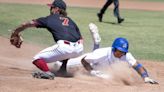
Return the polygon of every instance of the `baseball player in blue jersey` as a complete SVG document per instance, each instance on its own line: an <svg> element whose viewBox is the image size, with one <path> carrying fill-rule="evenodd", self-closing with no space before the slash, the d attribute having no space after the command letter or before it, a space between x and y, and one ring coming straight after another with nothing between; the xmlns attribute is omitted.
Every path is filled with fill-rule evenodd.
<svg viewBox="0 0 164 92"><path fill-rule="evenodd" d="M94 49L94 51L85 55L83 59L82 57L82 61L81 59L82 64L87 71L90 72L91 75L103 78L108 78L109 76L102 73L101 71L97 70L103 67L107 67L114 63L119 62L126 62L137 71L139 75L143 78L145 83L157 84L159 83L149 77L147 70L145 69L141 63L137 62L137 61L129 51L129 43L127 39L122 37L119 37L115 39L112 45L112 47L100 48L98 48ZM96 40L98 45L100 41L100 40L97 41L97 38L101 39L98 33L98 30L96 25L92 23L92 24L89 25L90 29L92 32L94 42L96 42ZM95 32L98 36L94 36ZM94 48L96 46L98 46L94 44Z"/></svg>
<svg viewBox="0 0 164 92"><path fill-rule="evenodd" d="M100 11L97 15L100 22L102 22L103 15L108 7L113 3L114 3L114 11L113 9L114 15L117 19L117 21L119 24L123 22L124 20L124 18L121 18L119 10L119 0L107 0L106 2Z"/></svg>
<svg viewBox="0 0 164 92"><path fill-rule="evenodd" d="M66 7L67 9L65 2L62 0L53 0L55 1L51 4L48 4L49 7L50 5L50 15L49 15L45 17L41 17L28 22L26 22L16 28L13 32L10 39L11 44L14 45L19 48L21 44L22 43L17 42L17 36L19 39L20 33L20 32L27 28L33 27L40 28L46 28L52 35L56 44L43 50L36 55L34 56L33 63L35 66L41 70L41 72L35 72L31 75L36 78L50 79L54 79L55 75L51 72L50 71L48 65L47 67L47 63L56 62L56 61L60 61L63 63L58 71L58 74L65 74L67 73L66 69L67 61L72 58L74 58L81 55L83 51L83 48L82 37L79 29L75 22L70 18L67 16Z"/></svg>

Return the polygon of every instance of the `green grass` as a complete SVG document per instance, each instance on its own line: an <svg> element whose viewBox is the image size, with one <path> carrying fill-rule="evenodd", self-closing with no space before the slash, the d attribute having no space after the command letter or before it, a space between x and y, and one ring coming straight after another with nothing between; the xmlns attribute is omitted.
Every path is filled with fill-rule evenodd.
<svg viewBox="0 0 164 92"><path fill-rule="evenodd" d="M100 34L102 38L101 47L104 47L111 46L113 40L117 37L125 37L129 40L130 46L130 52L138 59L154 60L159 61L164 61L164 42L163 44L164 38L164 25L163 27L164 21L163 22L164 16L164 12L155 11L151 11L129 10L121 10L121 15L125 18L125 22L120 25L113 23L116 23L116 17L115 19L112 13L112 10L108 10L104 16L103 20L105 21L101 23L97 21L96 13L100 10L96 8L85 8L69 7L68 10L68 14L77 24L81 30L84 40L85 52L91 51L92 45L92 41L90 33L88 30L88 24L91 22L95 23L98 27L100 31ZM0 4L0 15L1 13L0 22L0 36L9 37L10 33L10 32L6 31L9 29L13 29L21 23L25 21L48 15L49 11L47 7L46 6L38 5L32 5L10 4ZM33 28L35 29L28 29L23 32L23 36L25 40L25 42L31 43L43 46L49 46L53 44L55 44L51 35L47 30L43 29L37 29Z"/></svg>

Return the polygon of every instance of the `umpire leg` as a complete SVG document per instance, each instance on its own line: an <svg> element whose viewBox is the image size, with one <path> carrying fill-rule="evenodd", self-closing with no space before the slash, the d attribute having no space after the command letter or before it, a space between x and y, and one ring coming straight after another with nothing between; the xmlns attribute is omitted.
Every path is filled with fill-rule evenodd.
<svg viewBox="0 0 164 92"><path fill-rule="evenodd" d="M103 14L104 14L106 10L109 6L109 4L110 6L113 1L114 0L112 0L107 0L107 1L101 9L99 13L97 15L99 19L100 23L102 20Z"/></svg>
<svg viewBox="0 0 164 92"><path fill-rule="evenodd" d="M118 23L120 23L124 21L123 17L122 19L119 12L119 0L114 0L114 9L113 13L114 11L114 16L117 17Z"/></svg>

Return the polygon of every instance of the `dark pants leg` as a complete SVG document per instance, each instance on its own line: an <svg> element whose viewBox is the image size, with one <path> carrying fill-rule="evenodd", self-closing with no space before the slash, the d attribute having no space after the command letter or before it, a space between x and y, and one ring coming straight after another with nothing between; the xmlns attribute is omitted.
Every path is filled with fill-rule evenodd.
<svg viewBox="0 0 164 92"><path fill-rule="evenodd" d="M114 11L114 16L118 18L120 18L119 9L119 0L114 0L114 9L113 13Z"/></svg>
<svg viewBox="0 0 164 92"><path fill-rule="evenodd" d="M107 0L107 1L104 5L100 11L99 15L100 14L103 15L108 7L110 5L112 5L110 4L114 1L112 0Z"/></svg>
<svg viewBox="0 0 164 92"><path fill-rule="evenodd" d="M66 75L67 73L67 65L68 59L60 61L62 62L62 64L60 68L57 72L57 75L62 76L62 75Z"/></svg>
<svg viewBox="0 0 164 92"><path fill-rule="evenodd" d="M119 11L119 0L114 0L114 9L113 13L114 11L114 16L117 18L118 22L118 23L122 23L124 20L124 18L121 18Z"/></svg>

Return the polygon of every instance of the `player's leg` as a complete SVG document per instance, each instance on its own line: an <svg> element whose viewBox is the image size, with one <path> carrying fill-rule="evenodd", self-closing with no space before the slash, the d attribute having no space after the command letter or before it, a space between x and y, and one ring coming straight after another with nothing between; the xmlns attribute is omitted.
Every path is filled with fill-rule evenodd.
<svg viewBox="0 0 164 92"><path fill-rule="evenodd" d="M60 72L65 73L66 73L66 70L67 66L66 68L68 58L73 58L78 56L81 55L82 51L83 51L83 47L82 43L79 43L79 42L75 45L77 46L73 46L69 44L64 43L64 42L65 41L61 40L57 42L57 44L45 49L39 53L34 57L33 64L38 67L41 71L47 73L47 72L49 73L50 71L47 65L47 63L49 63L59 61L63 62L59 70ZM39 60L42 59L41 61Z"/></svg>
<svg viewBox="0 0 164 92"><path fill-rule="evenodd" d="M32 75L34 78L50 79L54 79L55 75L55 74L51 72L47 64L48 63L49 63L63 59L61 57L62 53L59 51L59 47L58 45L54 45L52 46L47 48L43 50L34 57L33 63L37 68L41 70L42 71L33 72Z"/></svg>
<svg viewBox="0 0 164 92"><path fill-rule="evenodd" d="M56 76L66 76L67 74L67 65L68 59L60 61L62 62L62 65L61 65L59 70L58 70L56 74L58 75Z"/></svg>
<svg viewBox="0 0 164 92"><path fill-rule="evenodd" d="M47 79L54 79L55 75L54 74L50 72L49 68L45 60L43 59L37 59L33 61L33 63L36 67L40 69L42 71L34 71L32 74L32 75L34 78Z"/></svg>
<svg viewBox="0 0 164 92"><path fill-rule="evenodd" d="M100 44L99 44L101 40L101 37L100 37L98 28L95 24L91 23L89 25L89 29L91 33L93 40L94 44L93 49L94 50L100 47Z"/></svg>
<svg viewBox="0 0 164 92"><path fill-rule="evenodd" d="M118 22L118 23L122 23L124 20L124 18L121 18L119 10L119 0L114 0L114 9L113 13L114 11L114 16L117 18Z"/></svg>
<svg viewBox="0 0 164 92"><path fill-rule="evenodd" d="M112 0L107 0L106 2L100 11L97 15L99 19L100 22L102 22L103 15L108 7L110 6L108 5L112 5L110 4L114 1Z"/></svg>

